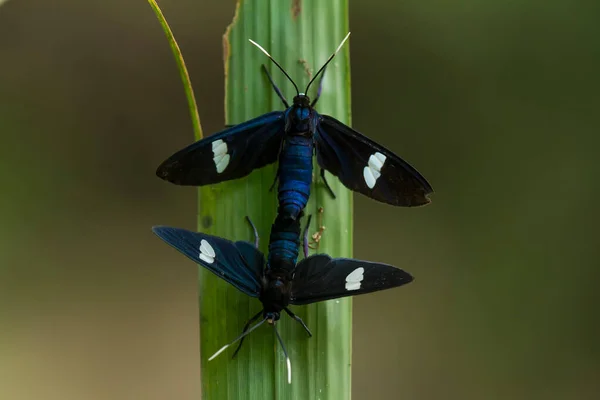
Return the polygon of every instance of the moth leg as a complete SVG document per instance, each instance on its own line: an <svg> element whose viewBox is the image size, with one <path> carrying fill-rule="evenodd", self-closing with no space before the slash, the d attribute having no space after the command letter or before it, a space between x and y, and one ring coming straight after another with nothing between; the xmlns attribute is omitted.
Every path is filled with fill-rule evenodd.
<svg viewBox="0 0 600 400"><path fill-rule="evenodd" d="M309 238L309 228L312 216L313 215L309 215L308 217L306 226L304 230L303 237L303 243L304 257L306 258L308 257L309 247L309 241L308 236Z"/></svg>
<svg viewBox="0 0 600 400"><path fill-rule="evenodd" d="M249 216L246 216L246 219L250 225L253 230L255 241L254 240L255 246L257 249L259 246L259 237L258 232L256 227L251 220Z"/></svg>
<svg viewBox="0 0 600 400"><path fill-rule="evenodd" d="M314 107L319 99L321 95L323 82L325 74L326 68L323 71L319 80L319 84L316 97L315 98L312 102L310 107Z"/></svg>
<svg viewBox="0 0 600 400"><path fill-rule="evenodd" d="M272 192L278 180L279 170L276 174L273 182L269 189L269 192Z"/></svg>
<svg viewBox="0 0 600 400"><path fill-rule="evenodd" d="M328 183L325 176L325 170L322 168L321 167L320 175L325 185L333 199L336 199L336 196L332 189Z"/></svg>
<svg viewBox="0 0 600 400"><path fill-rule="evenodd" d="M263 64L262 63L262 68L264 72L269 80L273 88L278 96L282 101L284 104L285 108L290 108L289 104L286 99L283 95L280 90L275 84L272 78L265 65Z"/></svg>
<svg viewBox="0 0 600 400"><path fill-rule="evenodd" d="M262 314L262 310L261 310L247 322L243 329L242 333L245 333L249 328L251 324L259 318ZM241 347L245 338L244 336L241 340L232 357L232 359L235 358Z"/></svg>
<svg viewBox="0 0 600 400"><path fill-rule="evenodd" d="M304 322L300 317L296 315L292 312L286 307L284 309L289 316L301 324L310 337L312 337L312 333Z"/></svg>

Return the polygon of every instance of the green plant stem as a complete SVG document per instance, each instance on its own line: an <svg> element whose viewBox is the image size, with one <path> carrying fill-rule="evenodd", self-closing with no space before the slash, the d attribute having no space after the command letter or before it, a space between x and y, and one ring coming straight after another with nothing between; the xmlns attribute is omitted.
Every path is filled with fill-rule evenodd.
<svg viewBox="0 0 600 400"><path fill-rule="evenodd" d="M315 336L310 340L294 321L284 316L279 325L292 360L293 385L287 385L285 363L271 329L260 329L247 338L245 347L234 362L224 355L209 363L207 358L225 343L238 335L247 319L260 309L260 303L244 295L228 284L199 268L199 291L203 398L212 400L239 399L349 399L351 386L351 302L349 298L295 308L295 312L305 320ZM238 123L282 106L260 71L260 65L268 62L258 50L249 46L247 39L252 38L265 46L302 88L335 48L348 29L348 0L310 0L286 2L259 0L239 0L235 16L224 37L225 62L226 124ZM199 188L198 230L236 240L251 240L251 233L243 218L247 215L253 219L263 237L261 249L266 252L268 235L277 205L275 194L267 191L274 179L275 165L254 172L248 178ZM336 179L328 178L338 197L333 201L320 182L313 183L312 192L306 212L316 214L313 231L324 231L317 251L336 256L351 257L352 237L352 196ZM350 124L350 85L349 52L347 46L330 65L319 105L321 111L335 116L344 122ZM191 83L180 49L160 9L154 0L148 0L163 28L175 57L184 86L196 139L202 139L202 130ZM294 93L292 85L279 74L274 75L281 89L291 97ZM321 222L317 211L324 209Z"/></svg>
<svg viewBox="0 0 600 400"><path fill-rule="evenodd" d="M351 299L341 299L293 309L306 321L314 335L310 340L297 323L283 314L279 327L292 361L292 384L288 386L285 361L271 329L263 326L248 337L236 359L231 361L232 349L208 363L208 358L223 345L237 336L249 318L261 309L261 304L206 271L201 271L199 280L202 375L203 398L211 400L266 399L349 399L351 382ZM259 50L249 44L248 39L253 39L265 47L295 80L301 90L336 47L348 31L348 0L315 0L293 1L239 0L233 21L224 37L226 124L236 124L283 106L261 72L260 65L267 64L275 80L290 101L295 93L293 87ZM269 192L277 166L269 166L254 172L247 178L200 189L199 230L234 240L252 240L252 232L243 217L250 216L261 234L261 250L266 253L269 235L277 206L275 192ZM332 175L327 178L338 198L331 199L320 180L314 183L306 214L314 214L311 233L317 232L317 209L324 208L322 225L326 227L318 251L335 256L351 256L352 196ZM319 110L350 124L350 87L348 43L328 68Z"/></svg>
<svg viewBox="0 0 600 400"><path fill-rule="evenodd" d="M180 49L168 24L160 8L155 0L148 0L148 1L163 29L169 43L178 68L186 96L190 115L194 132L194 136L196 140L202 139L203 135L199 115L191 81Z"/></svg>

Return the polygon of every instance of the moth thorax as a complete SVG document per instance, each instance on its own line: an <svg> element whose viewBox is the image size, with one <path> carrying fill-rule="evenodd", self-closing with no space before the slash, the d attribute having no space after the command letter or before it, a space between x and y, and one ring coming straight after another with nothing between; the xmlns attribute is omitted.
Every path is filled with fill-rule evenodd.
<svg viewBox="0 0 600 400"><path fill-rule="evenodd" d="M285 286L285 284L283 280L278 278L271 282L270 286L275 289L283 289Z"/></svg>
<svg viewBox="0 0 600 400"><path fill-rule="evenodd" d="M295 106L292 115L292 119L295 124L299 123L308 122L310 118L311 114L311 110L310 107L307 107Z"/></svg>
<svg viewBox="0 0 600 400"><path fill-rule="evenodd" d="M289 278L282 276L277 276L275 277L267 277L268 282L267 283L267 287L268 291L276 295L280 293L284 293L288 291L289 282L290 282Z"/></svg>

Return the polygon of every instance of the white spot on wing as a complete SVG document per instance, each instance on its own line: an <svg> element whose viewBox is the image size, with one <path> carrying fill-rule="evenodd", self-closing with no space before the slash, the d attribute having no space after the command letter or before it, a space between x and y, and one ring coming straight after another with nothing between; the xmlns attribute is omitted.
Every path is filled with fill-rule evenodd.
<svg viewBox="0 0 600 400"><path fill-rule="evenodd" d="M226 154L225 155L221 154L222 155L218 155L214 157L213 156L213 160L216 166L217 164L218 166L219 161L220 163L223 158L224 158Z"/></svg>
<svg viewBox="0 0 600 400"><path fill-rule="evenodd" d="M381 175L381 170L383 167L387 158L388 157L379 152L376 152L370 156L368 161L368 165L364 168L363 172L363 176L366 184L370 189L374 188L377 180Z"/></svg>
<svg viewBox="0 0 600 400"><path fill-rule="evenodd" d="M212 143L212 149L215 157L219 155L223 155L227 153L228 147L227 149L227 144L220 139Z"/></svg>
<svg viewBox="0 0 600 400"><path fill-rule="evenodd" d="M376 179L373 174L371 169L369 167L365 167L363 171L363 175L366 185L371 189L375 186L376 180Z"/></svg>
<svg viewBox="0 0 600 400"><path fill-rule="evenodd" d="M383 166L383 164L385 160L385 158L382 160L376 156L381 153L374 153L376 154L370 156L368 163L369 167L377 171L380 171Z"/></svg>
<svg viewBox="0 0 600 400"><path fill-rule="evenodd" d="M228 154L227 154L221 158L217 161L216 162L215 160L217 173L222 173L226 168L229 163L230 159L230 155Z"/></svg>
<svg viewBox="0 0 600 400"><path fill-rule="evenodd" d="M360 289L362 280L364 279L364 269L363 267L359 267L350 273L346 278L346 283L345 287L348 291Z"/></svg>
<svg viewBox="0 0 600 400"><path fill-rule="evenodd" d="M199 258L207 263L212 264L214 261L214 259L209 257L202 253L200 253Z"/></svg>
<svg viewBox="0 0 600 400"><path fill-rule="evenodd" d="M219 139L212 142L213 160L215 164L217 173L221 173L225 170L228 165L230 160L230 155L226 153L228 153L228 148L227 143L222 140L223 139Z"/></svg>
<svg viewBox="0 0 600 400"><path fill-rule="evenodd" d="M385 162L386 159L387 161L387 156L378 152L372 155L376 156L374 157L380 160L378 161L381 161L381 165L382 167Z"/></svg>
<svg viewBox="0 0 600 400"><path fill-rule="evenodd" d="M207 263L211 264L214 262L215 256L215 252L212 246L206 240L202 239L200 244L199 251L200 249L199 258Z"/></svg>
<svg viewBox="0 0 600 400"><path fill-rule="evenodd" d="M375 180L376 181L381 175L381 173L377 170L371 169L370 167L370 170Z"/></svg>
<svg viewBox="0 0 600 400"><path fill-rule="evenodd" d="M201 251L209 256L214 258L215 257L215 253L214 250L210 244L206 240L202 239L201 242L200 249Z"/></svg>

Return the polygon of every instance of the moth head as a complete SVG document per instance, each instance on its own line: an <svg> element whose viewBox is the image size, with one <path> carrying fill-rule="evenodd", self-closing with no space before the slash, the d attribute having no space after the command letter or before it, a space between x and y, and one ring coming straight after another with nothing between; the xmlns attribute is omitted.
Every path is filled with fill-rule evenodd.
<svg viewBox="0 0 600 400"><path fill-rule="evenodd" d="M272 311L270 312L265 312L264 314L264 318L266 318L267 323L272 324L273 324L280 319L280 313L278 312Z"/></svg>
<svg viewBox="0 0 600 400"><path fill-rule="evenodd" d="M294 96L293 101L294 106L305 108L310 106L310 98L304 93L299 93L298 95Z"/></svg>

